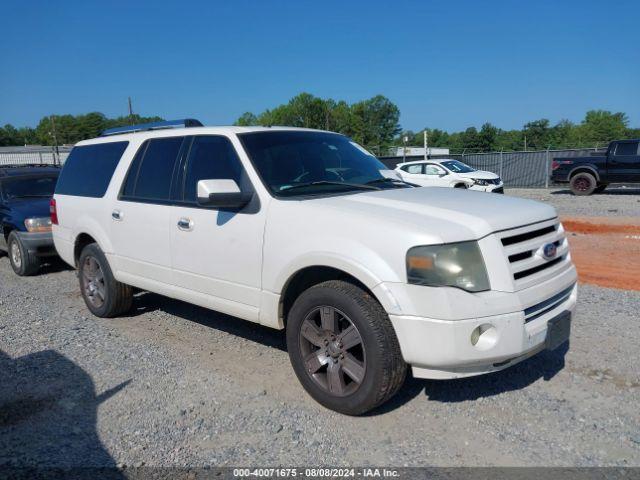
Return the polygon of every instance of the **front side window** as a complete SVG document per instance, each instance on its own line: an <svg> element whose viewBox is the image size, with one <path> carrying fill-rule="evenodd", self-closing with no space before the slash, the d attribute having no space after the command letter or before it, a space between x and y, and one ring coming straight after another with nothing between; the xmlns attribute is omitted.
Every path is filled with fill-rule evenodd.
<svg viewBox="0 0 640 480"><path fill-rule="evenodd" d="M455 173L468 173L476 171L475 169L457 160L447 160L440 163L446 168L451 171Z"/></svg>
<svg viewBox="0 0 640 480"><path fill-rule="evenodd" d="M186 168L184 188L184 200L190 202L197 202L197 183L201 180L233 179L238 184L241 190L245 191L249 189L250 185L240 161L233 146L228 138L221 136L196 136L192 143Z"/></svg>
<svg viewBox="0 0 640 480"><path fill-rule="evenodd" d="M444 169L436 165L430 164L429 164L425 166L425 173L428 175L439 175L445 173Z"/></svg>
<svg viewBox="0 0 640 480"><path fill-rule="evenodd" d="M2 191L6 200L25 198L32 198L49 197L53 196L57 180L57 175L44 176L34 177L30 176L9 178L4 181L2 185Z"/></svg>
<svg viewBox="0 0 640 480"><path fill-rule="evenodd" d="M638 155L638 142L627 142L623 143L618 143L616 148L615 155L618 156L633 156Z"/></svg>
<svg viewBox="0 0 640 480"><path fill-rule="evenodd" d="M112 177L121 157L128 145L127 141L103 143L74 147L66 160L58 181L55 192L57 194L99 198L104 196Z"/></svg>
<svg viewBox="0 0 640 480"><path fill-rule="evenodd" d="M281 197L343 193L382 188L398 188L398 182L387 179L382 175L381 170L387 170L386 166L364 149L358 146L342 135L323 132L293 131L275 131L246 132L238 135L254 166L268 189L276 196Z"/></svg>
<svg viewBox="0 0 640 480"><path fill-rule="evenodd" d="M149 140L142 145L131 164L122 192L123 198L148 200L169 201L171 194L171 184L175 166L182 144L184 137L168 137Z"/></svg>

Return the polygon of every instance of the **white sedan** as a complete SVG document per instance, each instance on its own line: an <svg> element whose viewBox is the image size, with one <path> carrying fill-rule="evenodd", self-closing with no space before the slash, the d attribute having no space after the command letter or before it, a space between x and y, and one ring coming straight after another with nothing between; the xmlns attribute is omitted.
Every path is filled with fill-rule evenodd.
<svg viewBox="0 0 640 480"><path fill-rule="evenodd" d="M466 188L474 190L497 193L504 193L502 181L499 176L491 172L477 170L455 159L444 159L442 160L425 160L409 162L398 164L395 170L404 181L422 186L435 187Z"/></svg>

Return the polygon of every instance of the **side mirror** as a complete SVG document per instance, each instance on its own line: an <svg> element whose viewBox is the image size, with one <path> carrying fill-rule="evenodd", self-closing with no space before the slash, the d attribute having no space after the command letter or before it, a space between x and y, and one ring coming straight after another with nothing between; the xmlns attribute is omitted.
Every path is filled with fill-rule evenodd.
<svg viewBox="0 0 640 480"><path fill-rule="evenodd" d="M437 175L440 177L444 177L448 175L449 173L445 171L442 172Z"/></svg>
<svg viewBox="0 0 640 480"><path fill-rule="evenodd" d="M225 179L215 180L198 180L197 187L198 204L202 206L221 209L239 209L247 205L253 197L253 193L246 192L242 192L236 182L231 179Z"/></svg>

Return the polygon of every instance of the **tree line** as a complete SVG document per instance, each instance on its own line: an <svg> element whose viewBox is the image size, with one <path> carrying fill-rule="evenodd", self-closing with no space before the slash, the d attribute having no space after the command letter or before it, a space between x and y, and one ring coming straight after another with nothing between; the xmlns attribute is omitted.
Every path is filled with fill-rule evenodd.
<svg viewBox="0 0 640 480"><path fill-rule="evenodd" d="M43 117L35 128L27 127L17 128L10 124L0 127L0 146L37 145L55 145L74 144L82 140L99 136L102 131L108 128L150 122L159 121L163 119L157 116L149 117L143 117L136 114L109 119L103 114L96 111L81 115L52 115Z"/></svg>
<svg viewBox="0 0 640 480"><path fill-rule="evenodd" d="M562 120L554 125L546 118L526 123L521 130L503 130L489 123L483 124L480 130L470 127L463 131L450 133L439 129L426 129L429 147L445 147L455 151L484 152L492 151L537 150L592 147L604 147L609 142L617 139L640 138L640 128L630 128L627 114L620 112L614 113L604 110L592 110L587 112L583 120L577 124L567 120ZM395 139L395 145L405 145L416 146L423 146L425 128L419 132L405 131Z"/></svg>
<svg viewBox="0 0 640 480"><path fill-rule="evenodd" d="M381 95L350 104L343 100L325 99L306 93L301 93L285 103L257 114L245 112L233 124L243 126L259 125L263 126L278 125L312 128L339 132L348 136L377 154L383 154L392 146L423 146L423 132L427 130L429 147L445 147L455 151L465 150L469 152L572 148L602 146L613 139L640 138L640 128L629 128L629 121L626 113L601 110L589 110L579 124L564 119L554 125L547 119L540 119L524 124L522 129L503 130L487 122L478 129L473 126L458 132L449 132L436 128L428 128L415 132L402 130L399 123L400 109L386 97ZM35 128L27 127L17 128L11 125L0 126L0 146L73 144L81 140L98 136L102 130L108 128L163 120L159 116L147 117L133 115L110 118L99 112L93 112L81 115L52 115L42 118Z"/></svg>

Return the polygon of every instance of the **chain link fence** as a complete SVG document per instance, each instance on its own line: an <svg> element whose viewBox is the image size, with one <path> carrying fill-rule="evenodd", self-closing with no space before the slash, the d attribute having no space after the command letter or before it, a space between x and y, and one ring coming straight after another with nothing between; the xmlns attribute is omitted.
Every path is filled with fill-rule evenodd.
<svg viewBox="0 0 640 480"><path fill-rule="evenodd" d="M36 146L32 147L29 146L25 147L0 147L0 167L10 165L62 165L66 159L72 147L58 147L58 148L47 146Z"/></svg>
<svg viewBox="0 0 640 480"><path fill-rule="evenodd" d="M604 154L604 150L592 148L576 149L504 152L476 153L463 153L443 155L434 155L429 158L435 160L447 158L457 159L479 170L490 171L499 175L507 187L536 188L544 188L549 187L549 177L551 173L551 161L557 157L569 157L588 156L596 152ZM41 165L52 164L63 165L72 147L60 147L56 149L52 147L0 147L0 167L4 165L23 165L34 164ZM402 157L394 156L392 157L378 157L387 167L392 169L404 161L423 160L422 156L410 156Z"/></svg>
<svg viewBox="0 0 640 480"><path fill-rule="evenodd" d="M457 159L476 169L489 171L498 174L503 180L506 187L534 188L549 188L549 179L551 172L551 163L554 158L561 157L570 157L589 156L596 152L604 154L604 150L592 148L583 148L581 149L547 150L533 151L497 152L481 153L434 155L430 156L431 160L450 159ZM381 161L388 167L394 169L398 163L421 160L425 157L415 156L395 157L380 157Z"/></svg>

